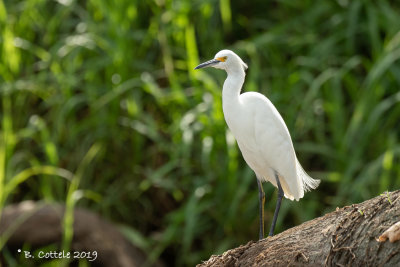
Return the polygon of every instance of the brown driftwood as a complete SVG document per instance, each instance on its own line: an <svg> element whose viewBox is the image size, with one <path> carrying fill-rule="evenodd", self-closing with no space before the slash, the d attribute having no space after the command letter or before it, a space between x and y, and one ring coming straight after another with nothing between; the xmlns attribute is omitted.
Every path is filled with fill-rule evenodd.
<svg viewBox="0 0 400 267"><path fill-rule="evenodd" d="M127 241L115 227L94 213L84 209L76 208L74 211L74 234L71 246L71 251L83 252L87 251L91 252L96 251L98 256L93 263L97 266L142 266L146 261L145 255L137 248ZM33 248L38 248L50 244L60 244L62 235L62 223L64 212L64 206L55 204L42 204L31 201L25 201L21 203L8 206L4 209L0 223L0 235L7 234L8 229L13 232L7 242L7 246L17 249L22 247L24 244L28 244ZM154 266L161 266L155 263Z"/></svg>
<svg viewBox="0 0 400 267"><path fill-rule="evenodd" d="M326 215L304 223L274 236L256 242L252 241L237 248L227 251L221 255L212 257L196 267L215 266L400 266L400 241L394 242L384 241L396 235L398 240L400 232L393 232L400 228L395 224L400 221L400 190L371 199L359 204L344 207ZM381 235L392 226L390 234Z"/></svg>

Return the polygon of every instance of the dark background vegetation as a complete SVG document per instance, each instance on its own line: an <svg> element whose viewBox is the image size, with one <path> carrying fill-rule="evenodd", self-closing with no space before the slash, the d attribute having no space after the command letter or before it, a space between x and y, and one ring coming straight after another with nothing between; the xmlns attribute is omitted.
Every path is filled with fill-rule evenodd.
<svg viewBox="0 0 400 267"><path fill-rule="evenodd" d="M85 1L1 0L0 5L0 123L0 207L27 199L66 203L69 211L75 206L88 208L116 224L130 241L147 252L151 261L160 259L170 266L191 266L214 255L258 237L258 203L256 178L243 160L237 146L224 121L221 104L221 90L226 74L218 70L192 70L198 63L211 59L221 48L233 49L249 65L244 90L265 93L281 113L290 131L299 160L311 176L323 180L318 189L309 193L299 202L283 201L276 231L281 231L344 205L358 202L400 187L400 5L397 1L303 0L258 1L200 0L154 0ZM266 183L266 219L268 226L275 206L276 190ZM71 212L64 221L63 248L68 248L71 238ZM0 239L6 259L14 263L13 252L4 247L5 239Z"/></svg>

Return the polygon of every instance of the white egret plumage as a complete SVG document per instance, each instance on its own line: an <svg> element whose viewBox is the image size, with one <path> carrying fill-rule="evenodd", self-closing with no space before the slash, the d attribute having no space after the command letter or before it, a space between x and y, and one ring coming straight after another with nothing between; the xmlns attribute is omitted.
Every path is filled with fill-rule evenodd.
<svg viewBox="0 0 400 267"><path fill-rule="evenodd" d="M303 197L305 192L317 187L320 181L312 178L304 171L297 159L290 135L287 126L278 111L268 98L257 92L240 93L244 82L247 66L238 55L229 50L221 50L213 59L199 65L195 69L207 67L212 67L225 70L227 74L222 93L223 111L226 122L237 142L245 161L256 174L259 192L260 231L258 236L261 240L264 236L264 208L265 196L261 182L268 181L278 188L278 197L269 235L273 234L283 195L290 200L298 200Z"/></svg>

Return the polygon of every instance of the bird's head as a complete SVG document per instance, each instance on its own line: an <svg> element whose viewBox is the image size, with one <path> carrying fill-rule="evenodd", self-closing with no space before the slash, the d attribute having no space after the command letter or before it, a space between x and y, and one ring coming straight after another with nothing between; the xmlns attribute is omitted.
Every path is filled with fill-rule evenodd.
<svg viewBox="0 0 400 267"><path fill-rule="evenodd" d="M214 59L210 60L199 65L194 69L198 69L208 67L212 67L225 70L228 72L239 71L243 71L243 72L248 68L247 64L243 62L241 58L232 51L230 50L221 50L215 55Z"/></svg>

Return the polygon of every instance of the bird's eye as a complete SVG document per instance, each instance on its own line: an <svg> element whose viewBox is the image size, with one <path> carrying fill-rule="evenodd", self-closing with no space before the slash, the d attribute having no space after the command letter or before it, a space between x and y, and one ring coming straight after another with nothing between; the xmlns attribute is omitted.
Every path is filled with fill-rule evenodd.
<svg viewBox="0 0 400 267"><path fill-rule="evenodd" d="M223 56L225 57L220 57L216 58L218 61L225 62L227 58L227 56Z"/></svg>

